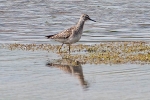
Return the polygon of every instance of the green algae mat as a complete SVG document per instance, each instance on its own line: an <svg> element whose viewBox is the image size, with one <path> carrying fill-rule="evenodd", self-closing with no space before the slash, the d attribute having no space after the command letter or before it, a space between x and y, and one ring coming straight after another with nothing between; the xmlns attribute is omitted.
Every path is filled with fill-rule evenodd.
<svg viewBox="0 0 150 100"><path fill-rule="evenodd" d="M143 42L139 41L137 42L102 42L98 44L88 45L79 44L75 44L71 45L71 52L69 55L68 51L68 47L67 45L63 46L62 51L61 53L58 53L58 48L59 50L60 45L41 44L16 44L18 43L12 44L2 44L1 47L7 49L12 50L16 50L16 49L20 50L29 51L38 51L38 50L56 53L62 56L62 58L67 58L71 59L75 61L79 61L83 63L84 65L85 63L92 64L124 64L128 63L145 64L150 64L150 43L148 42Z"/></svg>

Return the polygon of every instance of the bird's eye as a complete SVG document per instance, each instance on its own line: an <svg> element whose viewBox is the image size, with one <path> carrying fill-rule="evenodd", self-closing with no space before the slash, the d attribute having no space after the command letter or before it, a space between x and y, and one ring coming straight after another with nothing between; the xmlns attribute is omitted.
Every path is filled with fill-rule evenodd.
<svg viewBox="0 0 150 100"><path fill-rule="evenodd" d="M89 16L86 16L86 18L89 18Z"/></svg>
<svg viewBox="0 0 150 100"><path fill-rule="evenodd" d="M86 16L86 18L89 18L89 16Z"/></svg>

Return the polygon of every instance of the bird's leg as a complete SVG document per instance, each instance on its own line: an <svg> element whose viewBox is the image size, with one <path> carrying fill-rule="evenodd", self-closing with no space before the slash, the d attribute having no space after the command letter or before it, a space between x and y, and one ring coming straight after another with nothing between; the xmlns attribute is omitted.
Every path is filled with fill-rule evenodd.
<svg viewBox="0 0 150 100"><path fill-rule="evenodd" d="M59 49L59 53L60 53L60 49L61 49L64 43L63 42Z"/></svg>
<svg viewBox="0 0 150 100"><path fill-rule="evenodd" d="M69 55L70 53L70 43L69 45Z"/></svg>

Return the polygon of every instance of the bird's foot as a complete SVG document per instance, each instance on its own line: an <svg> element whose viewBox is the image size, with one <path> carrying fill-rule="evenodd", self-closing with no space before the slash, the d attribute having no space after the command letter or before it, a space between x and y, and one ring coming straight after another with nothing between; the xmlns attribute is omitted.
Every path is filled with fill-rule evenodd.
<svg viewBox="0 0 150 100"><path fill-rule="evenodd" d="M57 54L67 53L67 51L58 51Z"/></svg>

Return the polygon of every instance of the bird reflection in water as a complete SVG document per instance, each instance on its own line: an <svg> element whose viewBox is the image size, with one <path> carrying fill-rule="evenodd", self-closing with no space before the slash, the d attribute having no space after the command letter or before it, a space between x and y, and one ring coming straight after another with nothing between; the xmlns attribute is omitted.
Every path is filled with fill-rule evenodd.
<svg viewBox="0 0 150 100"><path fill-rule="evenodd" d="M68 58L64 58L62 59L55 60L52 62L48 62L46 65L49 67L54 67L59 69L65 72L66 73L73 75L75 78L76 76L79 81L82 87L85 89L89 87L89 85L87 81L85 81L82 68L81 64L82 63L78 61L74 61Z"/></svg>

